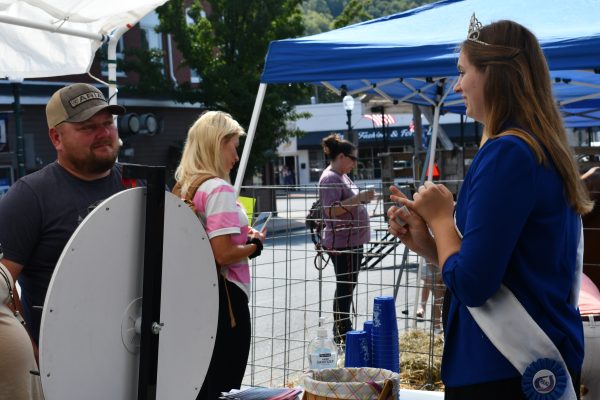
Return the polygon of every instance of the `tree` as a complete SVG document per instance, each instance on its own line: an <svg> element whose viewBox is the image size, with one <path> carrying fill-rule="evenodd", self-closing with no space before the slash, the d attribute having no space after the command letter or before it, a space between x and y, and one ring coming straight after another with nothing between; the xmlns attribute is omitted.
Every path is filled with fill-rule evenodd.
<svg viewBox="0 0 600 400"><path fill-rule="evenodd" d="M397 13L436 1L437 0L323 0L304 0L302 6L304 24L307 30L307 34L316 34L352 24Z"/></svg>
<svg viewBox="0 0 600 400"><path fill-rule="evenodd" d="M201 2L194 1L188 9L184 0L171 0L157 10L161 22L159 30L174 36L188 66L198 71L202 79L197 90L191 90L189 84L180 86L177 91L178 100L201 102L208 109L221 110L229 113L245 127L249 125L266 53L270 41L284 38L297 37L304 33L300 11L301 0L213 0ZM271 85L267 90L253 145L252 157L249 162L246 178L269 160L278 145L301 132L288 129L287 122L304 116L293 113L293 106L310 96L306 85Z"/></svg>
<svg viewBox="0 0 600 400"><path fill-rule="evenodd" d="M378 0L370 2L366 7L365 11L370 14L375 18L389 15L404 11L418 7L425 4L432 3L437 0Z"/></svg>
<svg viewBox="0 0 600 400"><path fill-rule="evenodd" d="M371 0L350 0L346 5L343 10L341 14L333 21L332 27L335 29L343 27L352 24L368 20L374 18L365 11L365 7Z"/></svg>
<svg viewBox="0 0 600 400"><path fill-rule="evenodd" d="M174 88L172 82L164 76L164 67L162 61L164 56L161 50L153 49L146 49L134 48L132 49L125 49L125 59L116 61L120 69L129 74L133 73L137 78L137 84L127 84L119 90L124 94L133 94L146 97L165 96L173 95Z"/></svg>
<svg viewBox="0 0 600 400"><path fill-rule="evenodd" d="M332 20L332 16L328 14L319 13L313 10L307 10L303 12L303 18L305 29L306 34L309 35L317 34L329 30L331 25Z"/></svg>

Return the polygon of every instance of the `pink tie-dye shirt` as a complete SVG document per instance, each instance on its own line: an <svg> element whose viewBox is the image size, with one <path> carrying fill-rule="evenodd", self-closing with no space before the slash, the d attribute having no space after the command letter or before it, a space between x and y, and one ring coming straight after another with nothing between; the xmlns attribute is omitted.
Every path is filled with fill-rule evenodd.
<svg viewBox="0 0 600 400"><path fill-rule="evenodd" d="M247 215L237 200L234 187L225 180L218 178L213 178L204 182L198 189L194 197L193 201L199 217L210 239L222 235L230 235L232 242L237 245L242 245L246 243L249 231ZM225 278L240 287L249 298L250 289L250 276L248 259L244 258L232 264L221 266L220 271Z"/></svg>

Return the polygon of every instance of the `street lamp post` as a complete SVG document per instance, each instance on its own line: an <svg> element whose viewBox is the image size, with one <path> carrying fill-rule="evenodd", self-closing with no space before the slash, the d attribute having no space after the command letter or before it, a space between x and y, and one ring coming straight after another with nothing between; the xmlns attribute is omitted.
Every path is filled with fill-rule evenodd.
<svg viewBox="0 0 600 400"><path fill-rule="evenodd" d="M343 99L343 104L345 111L346 109L347 117L348 139L348 141L352 142L356 148L358 146L358 139L352 131L351 119L352 113L354 106L355 101L353 97L349 95L345 95Z"/></svg>

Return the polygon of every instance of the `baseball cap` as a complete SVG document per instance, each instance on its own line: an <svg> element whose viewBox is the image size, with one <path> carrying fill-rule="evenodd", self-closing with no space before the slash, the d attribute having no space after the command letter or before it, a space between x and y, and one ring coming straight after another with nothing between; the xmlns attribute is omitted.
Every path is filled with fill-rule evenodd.
<svg viewBox="0 0 600 400"><path fill-rule="evenodd" d="M124 107L117 105L109 105L102 92L97 88L91 85L83 83L77 83L62 88L53 94L46 107L47 124L51 128L63 122L82 122L90 118L102 110L106 110L115 115L122 115L126 111Z"/></svg>

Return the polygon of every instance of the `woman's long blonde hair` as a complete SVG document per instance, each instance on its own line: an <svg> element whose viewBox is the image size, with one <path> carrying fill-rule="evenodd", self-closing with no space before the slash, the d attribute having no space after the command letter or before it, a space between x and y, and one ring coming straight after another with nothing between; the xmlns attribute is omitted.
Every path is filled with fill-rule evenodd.
<svg viewBox="0 0 600 400"><path fill-rule="evenodd" d="M224 166L221 148L221 144L233 138L237 135L241 136L245 135L244 128L227 113L219 111L206 111L198 118L189 130L180 163L175 172L175 179L181 186L181 193L185 194L194 180L201 175L207 175L219 177L230 183L229 173Z"/></svg>
<svg viewBox="0 0 600 400"><path fill-rule="evenodd" d="M569 204L580 214L587 214L593 207L593 203L580 180L573 152L568 143L562 119L554 100L548 66L537 38L526 28L512 21L503 20L482 27L477 41L468 40L464 41L461 48L468 60L485 75L484 93L486 116L484 123L487 136L491 138L508 134L519 136L530 145L540 162L546 163L550 159L562 177L565 194Z"/></svg>

